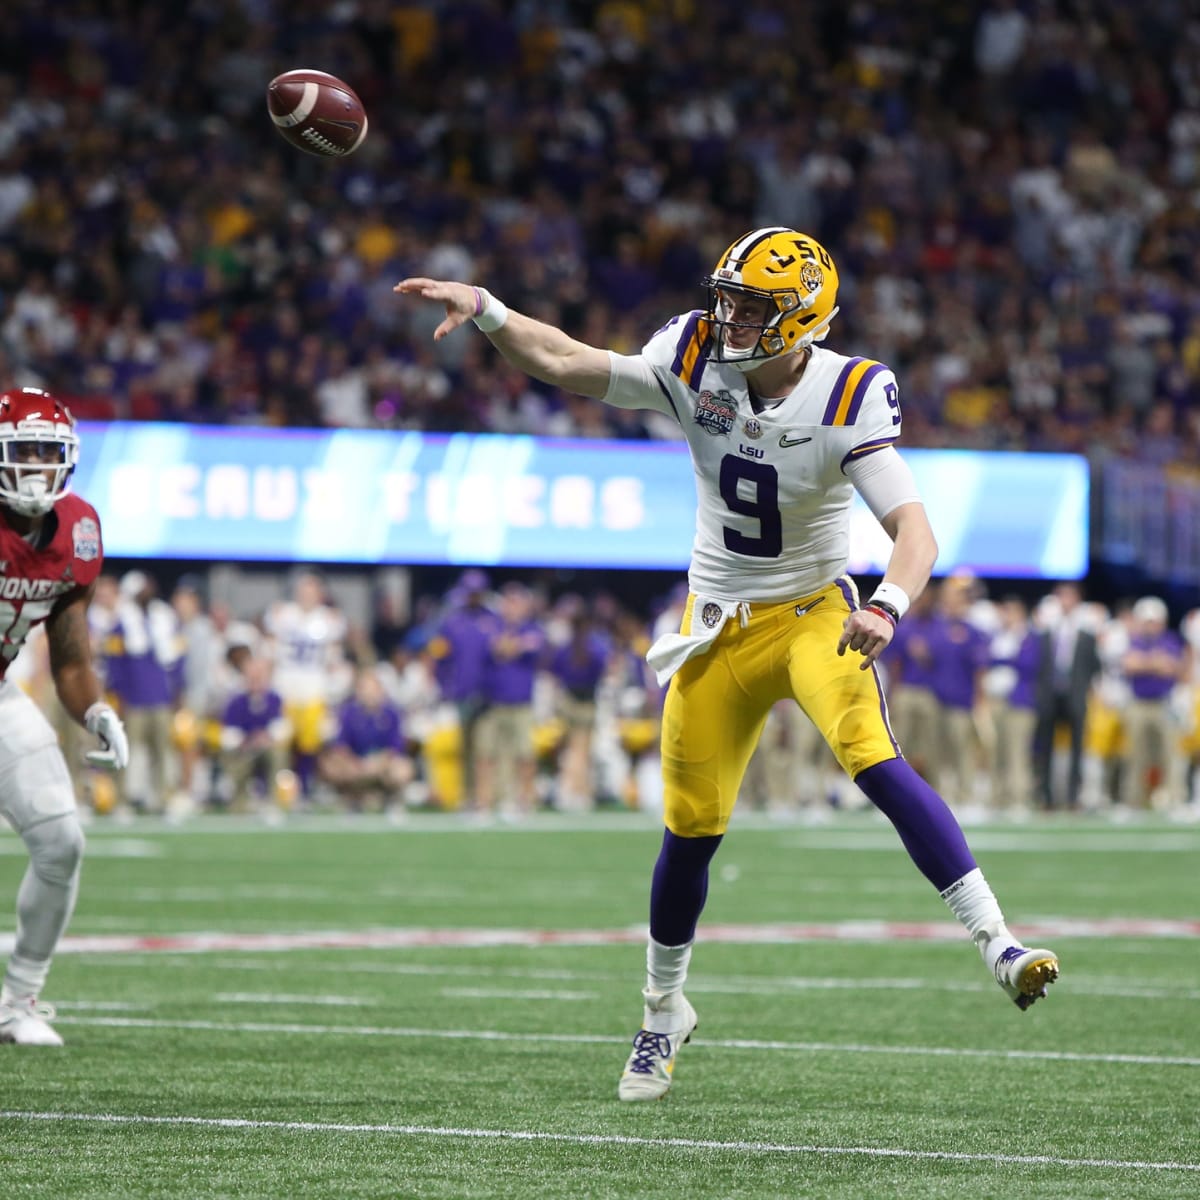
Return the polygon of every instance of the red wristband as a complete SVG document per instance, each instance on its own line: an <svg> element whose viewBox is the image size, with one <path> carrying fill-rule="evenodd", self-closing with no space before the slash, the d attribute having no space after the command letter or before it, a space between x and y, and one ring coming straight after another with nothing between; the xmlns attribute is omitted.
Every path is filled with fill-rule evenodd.
<svg viewBox="0 0 1200 1200"><path fill-rule="evenodd" d="M482 292L477 286L473 286L473 290L475 297L475 308L474 317L478 317L483 312L484 306L484 301Z"/></svg>
<svg viewBox="0 0 1200 1200"><path fill-rule="evenodd" d="M864 606L862 611L870 612L887 620L893 628L896 628L898 623L894 616L881 607L873 604L868 604Z"/></svg>

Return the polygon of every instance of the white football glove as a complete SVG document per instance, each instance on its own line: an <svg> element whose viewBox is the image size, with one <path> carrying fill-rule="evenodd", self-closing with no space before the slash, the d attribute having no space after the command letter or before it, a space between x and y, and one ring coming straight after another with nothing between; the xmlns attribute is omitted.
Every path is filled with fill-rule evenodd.
<svg viewBox="0 0 1200 1200"><path fill-rule="evenodd" d="M86 752L84 757L89 764L108 770L124 770L129 763L129 744L122 722L113 708L106 703L99 701L89 707L85 714L84 721L87 730L99 739L102 749Z"/></svg>

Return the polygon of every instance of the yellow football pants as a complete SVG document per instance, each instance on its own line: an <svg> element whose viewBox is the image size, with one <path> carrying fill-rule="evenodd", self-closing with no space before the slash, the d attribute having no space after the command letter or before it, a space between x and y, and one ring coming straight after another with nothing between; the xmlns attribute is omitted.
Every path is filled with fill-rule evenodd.
<svg viewBox="0 0 1200 1200"><path fill-rule="evenodd" d="M291 723L293 732L293 745L296 752L303 754L314 754L321 750L326 741L327 707L321 699L301 702L289 702L284 704L284 714Z"/></svg>
<svg viewBox="0 0 1200 1200"><path fill-rule="evenodd" d="M875 669L861 670L862 656L850 651L839 658L836 649L844 622L858 599L852 582L844 576L819 592L784 603L752 605L746 626L731 617L707 653L688 660L673 676L665 702L661 740L665 824L677 836L694 837L723 834L730 818L744 774L772 705L790 696L801 705L850 776L901 754L890 727L882 688ZM689 596L680 631L690 634L694 599Z"/></svg>

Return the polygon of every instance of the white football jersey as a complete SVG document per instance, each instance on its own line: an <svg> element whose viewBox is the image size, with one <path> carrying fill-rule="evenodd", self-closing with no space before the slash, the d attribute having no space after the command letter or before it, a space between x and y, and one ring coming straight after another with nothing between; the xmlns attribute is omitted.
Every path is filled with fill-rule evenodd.
<svg viewBox="0 0 1200 1200"><path fill-rule="evenodd" d="M346 623L342 614L332 607L323 605L307 610L288 600L268 610L264 624L273 642L275 667L274 686L287 703L302 703L331 700L345 684L342 677L344 666L343 643L346 634Z"/></svg>
<svg viewBox="0 0 1200 1200"><path fill-rule="evenodd" d="M695 472L698 506L689 580L692 592L725 600L780 601L817 592L846 571L849 557L849 516L853 487L844 470L851 461L893 444L900 434L901 419L895 375L887 366L869 359L849 357L815 346L799 384L782 402L755 413L744 376L732 366L710 362L711 328L701 311L676 317L651 337L638 357L610 353L612 377L605 401L621 407L654 409L676 418L688 442Z"/></svg>

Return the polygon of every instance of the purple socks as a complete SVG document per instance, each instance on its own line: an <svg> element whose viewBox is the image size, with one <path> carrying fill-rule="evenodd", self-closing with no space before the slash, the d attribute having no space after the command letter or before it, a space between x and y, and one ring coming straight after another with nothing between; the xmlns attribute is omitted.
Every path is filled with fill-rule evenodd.
<svg viewBox="0 0 1200 1200"><path fill-rule="evenodd" d="M708 887L708 866L724 835L692 838L682 838L665 829L659 856L654 869L650 902L650 937L663 946L681 946L693 941L697 923L706 899Z"/></svg>
<svg viewBox="0 0 1200 1200"><path fill-rule="evenodd" d="M977 867L957 820L945 802L905 759L895 758L875 765L860 772L854 781L874 804L893 824L914 863L940 893Z"/></svg>
<svg viewBox="0 0 1200 1200"><path fill-rule="evenodd" d="M940 893L977 867L958 822L945 802L904 759L898 758L879 763L859 773L854 782L892 823L917 868ZM683 839L666 829L653 875L650 904L650 936L661 945L675 947L692 942L708 891L708 867L724 835Z"/></svg>

